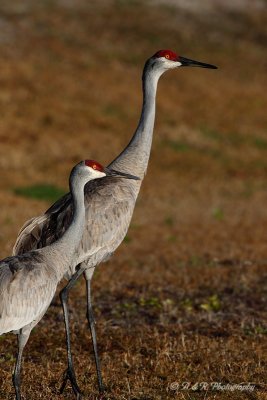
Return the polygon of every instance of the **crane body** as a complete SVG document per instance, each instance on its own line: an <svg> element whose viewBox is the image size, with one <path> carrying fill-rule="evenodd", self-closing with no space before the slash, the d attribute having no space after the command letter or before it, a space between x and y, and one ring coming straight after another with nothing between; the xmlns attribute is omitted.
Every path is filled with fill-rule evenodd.
<svg viewBox="0 0 267 400"><path fill-rule="evenodd" d="M31 331L44 315L52 300L58 284L70 266L76 265L76 252L83 234L85 223L84 186L89 180L111 176L122 176L119 172L103 168L100 164L92 160L87 160L80 163L73 168L70 177L70 186L72 198L73 210L70 223L63 235L57 240L48 246L22 254L6 258L0 262L0 334L12 332L18 335L18 342L19 348L16 365L13 376L13 380L16 392L16 399L20 400L20 372L22 353ZM123 174L123 177L136 178L129 175Z"/></svg>

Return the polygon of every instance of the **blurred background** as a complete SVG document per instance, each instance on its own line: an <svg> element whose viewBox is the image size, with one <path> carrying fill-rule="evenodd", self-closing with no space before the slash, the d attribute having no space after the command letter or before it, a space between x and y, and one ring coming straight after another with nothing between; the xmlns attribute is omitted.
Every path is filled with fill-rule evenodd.
<svg viewBox="0 0 267 400"><path fill-rule="evenodd" d="M267 105L266 78L267 2L263 0L175 0L105 0L97 1L75 0L12 1L0 0L0 167L1 171L0 190L0 254L2 258L10 255L19 229L27 219L43 212L62 194L68 191L68 175L73 165L82 159L93 158L106 165L122 150L132 136L139 118L142 100L141 77L144 62L159 49L172 49L182 56L217 65L217 71L192 68L170 71L159 82L154 140L148 172L140 193L128 235L111 260L96 270L93 289L104 378L110 399L162 399L166 398L197 399L205 396L202 391L177 393L170 390L170 383L187 381L253 382L258 386L253 393L227 392L217 394L223 399L265 398L266 358L263 351L267 333L266 318L267 208ZM61 311L57 299L33 334L25 352L24 391L29 399L36 399L36 393L48 399L57 399L57 387L65 364L64 333ZM75 288L71 301L75 360L80 383L86 393L97 394L92 350L85 319L85 286L81 281ZM3 398L12 398L11 373L14 361L15 339L11 334L0 338L0 368L5 380L0 392ZM45 339L46 355L39 352ZM73 398L70 389L65 398Z"/></svg>

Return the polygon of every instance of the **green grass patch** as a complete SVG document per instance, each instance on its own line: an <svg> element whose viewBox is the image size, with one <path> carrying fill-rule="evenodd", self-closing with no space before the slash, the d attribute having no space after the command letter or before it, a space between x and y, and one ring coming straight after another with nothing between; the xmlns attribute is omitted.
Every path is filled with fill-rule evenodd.
<svg viewBox="0 0 267 400"><path fill-rule="evenodd" d="M181 304L182 308L186 311L189 312L193 311L193 303L191 299L187 298L185 299L181 302Z"/></svg>
<svg viewBox="0 0 267 400"><path fill-rule="evenodd" d="M214 209L213 208L212 214L213 218L219 221L224 219L224 213L222 209L223 208L218 207Z"/></svg>
<svg viewBox="0 0 267 400"><path fill-rule="evenodd" d="M141 297L139 300L139 305L142 307L150 307L161 308L162 306L160 299L156 297L152 297L148 298Z"/></svg>
<svg viewBox="0 0 267 400"><path fill-rule="evenodd" d="M267 327L265 327L260 325L252 326L247 326L249 325L245 326L244 325L243 330L244 334L248 336L261 335L267 335Z"/></svg>
<svg viewBox="0 0 267 400"><path fill-rule="evenodd" d="M167 146L175 151L180 152L187 152L193 149L193 147L188 143L183 141L167 140L166 139L165 143Z"/></svg>
<svg viewBox="0 0 267 400"><path fill-rule="evenodd" d="M170 235L169 237L168 235L167 241L171 243L176 242L177 238L175 235Z"/></svg>
<svg viewBox="0 0 267 400"><path fill-rule="evenodd" d="M205 138L211 139L215 141L221 142L223 140L222 138L222 134L219 132L213 129L206 127L202 127L204 126L200 127L200 131Z"/></svg>
<svg viewBox="0 0 267 400"><path fill-rule="evenodd" d="M216 312L220 310L221 308L221 302L217 295L216 294L211 296L205 302L200 305L200 308L206 311L211 312Z"/></svg>
<svg viewBox="0 0 267 400"><path fill-rule="evenodd" d="M172 216L169 216L165 218L164 222L166 225L171 227L174 226L174 220Z"/></svg>
<svg viewBox="0 0 267 400"><path fill-rule="evenodd" d="M124 243L128 244L132 241L131 236L130 238L127 234L123 240Z"/></svg>
<svg viewBox="0 0 267 400"><path fill-rule="evenodd" d="M253 143L255 147L261 150L266 150L267 148L267 142L266 140L262 138L257 137L253 139Z"/></svg>
<svg viewBox="0 0 267 400"><path fill-rule="evenodd" d="M34 199L50 201L55 201L66 193L66 191L53 185L45 184L36 184L38 185L34 185L25 187L18 187L13 190L15 194L21 196Z"/></svg>
<svg viewBox="0 0 267 400"><path fill-rule="evenodd" d="M203 136L215 142L218 142L218 144L225 144L233 146L239 146L246 143L248 138L244 136L237 132L222 132L206 126L200 126L199 130L202 135Z"/></svg>

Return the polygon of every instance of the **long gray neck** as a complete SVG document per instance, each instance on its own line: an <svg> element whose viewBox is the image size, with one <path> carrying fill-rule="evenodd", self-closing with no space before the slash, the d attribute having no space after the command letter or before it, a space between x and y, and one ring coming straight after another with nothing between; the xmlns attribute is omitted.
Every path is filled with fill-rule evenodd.
<svg viewBox="0 0 267 400"><path fill-rule="evenodd" d="M161 74L153 69L148 62L145 66L143 74L143 102L142 111L139 123L135 132L131 140L127 146L109 166L115 169L133 174L142 179L146 171L149 159L151 148L154 125L155 117L155 103L158 80Z"/></svg>
<svg viewBox="0 0 267 400"><path fill-rule="evenodd" d="M70 176L70 191L72 196L73 202L73 214L72 221L67 229L60 239L59 239L50 246L51 252L53 254L57 257L60 257L57 261L57 266L59 274L59 280L65 274L70 265L72 265L76 256L76 252L81 241L85 225L85 215L84 192L84 188L85 182L81 182L77 177Z"/></svg>

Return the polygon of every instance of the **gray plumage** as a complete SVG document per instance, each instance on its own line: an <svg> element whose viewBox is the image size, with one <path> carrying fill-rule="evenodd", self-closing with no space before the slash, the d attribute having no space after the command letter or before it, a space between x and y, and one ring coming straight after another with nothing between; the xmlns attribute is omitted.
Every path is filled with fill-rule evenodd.
<svg viewBox="0 0 267 400"><path fill-rule="evenodd" d="M139 181L111 178L107 179L103 178L96 186L96 181L89 182L85 187L86 228L84 231L80 247L77 251L76 265L85 262L92 268L111 255L121 242L125 236L129 225L137 195L137 190L140 185ZM13 250L14 254L22 254L31 249L38 249L48 245L60 238L67 228L71 220L73 211L72 199L69 193L58 201L41 216L32 219L23 226ZM75 272L75 266L71 266L65 275L68 280Z"/></svg>
<svg viewBox="0 0 267 400"><path fill-rule="evenodd" d="M83 190L85 184L88 180L105 176L105 173L97 171L90 172L90 168L81 161L73 170L71 174L70 183L75 206L75 212L72 212L69 223L64 233L61 237L54 240L49 246L34 250L2 260L0 264L0 334L11 331L17 331L21 329L26 329L29 323L31 327L39 317L47 308L55 292L58 283L69 268L76 263L76 257L75 255L83 233L85 221L85 212Z"/></svg>
<svg viewBox="0 0 267 400"><path fill-rule="evenodd" d="M211 65L201 63L180 57L168 50L158 52L146 62L143 73L143 103L141 117L136 130L129 144L109 166L113 168L133 174L139 177L140 181L129 181L118 179L104 179L88 183L85 189L86 225L78 252L76 263L82 271L85 271L85 278L87 282L88 312L88 318L93 338L94 350L98 375L99 391L103 391L102 381L97 354L93 319L90 301L90 284L95 266L109 258L122 241L126 234L131 220L135 204L147 167L151 148L155 115L155 103L158 80L165 71L185 65L191 65L209 68L217 68ZM43 215L32 219L25 224L20 232L14 247L14 254L20 254L30 249L39 248L51 243L61 236L70 223L72 212L72 202L70 194L67 194L60 199ZM69 279L74 274L76 269L70 268L65 278Z"/></svg>
<svg viewBox="0 0 267 400"><path fill-rule="evenodd" d="M58 283L62 279L68 268L76 265L76 252L84 230L85 222L84 189L85 183L91 179L102 178L110 172L91 160L87 160L78 164L72 171L70 177L70 186L73 204L71 217L67 228L61 237L48 246L19 255L6 258L0 262L0 335L11 331L19 335L19 350L15 369L13 377L17 400L20 400L20 368L23 349L29 337L31 330L40 320L46 311L55 293ZM101 169L94 169L91 165L92 165Z"/></svg>
<svg viewBox="0 0 267 400"><path fill-rule="evenodd" d="M14 257L7 258L1 261L0 268L0 335L4 333L12 331L16 334L22 328L26 331L31 330L39 321L47 309L52 299L56 289L58 281L57 272L52 266L53 262L47 267L47 254L41 250L40 251L30 252Z"/></svg>

